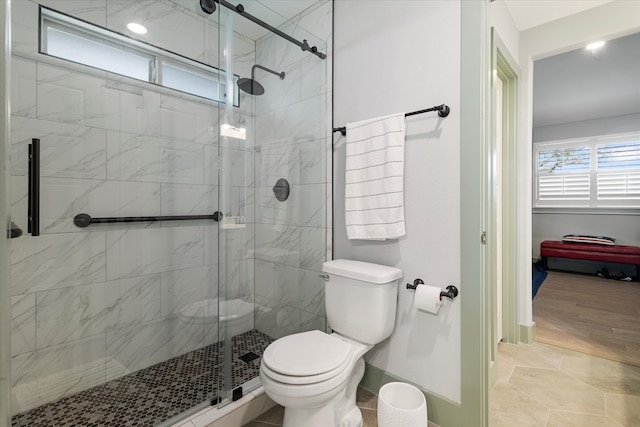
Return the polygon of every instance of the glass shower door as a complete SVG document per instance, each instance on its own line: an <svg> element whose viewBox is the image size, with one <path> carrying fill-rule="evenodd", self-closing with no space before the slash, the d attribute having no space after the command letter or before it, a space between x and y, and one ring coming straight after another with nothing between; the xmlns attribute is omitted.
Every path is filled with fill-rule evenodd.
<svg viewBox="0 0 640 427"><path fill-rule="evenodd" d="M233 10L220 6L220 68L228 71L226 97L238 96L239 106L226 105L220 107L219 168L219 206L224 215L218 235L220 321L218 329L221 361L220 370L219 395L226 399L222 404L246 394L259 385L259 368L264 349L276 339L289 334L312 329L325 329L324 306L324 282L318 275L327 254L327 160L330 155L328 64L325 60L241 16ZM320 2L290 21L268 8L269 1L250 1L242 2L246 12L281 31L326 53L331 24L331 2ZM301 21L329 29L324 40L299 25ZM264 90L253 90L259 85Z"/></svg>
<svg viewBox="0 0 640 427"><path fill-rule="evenodd" d="M216 394L214 339L205 325L217 318L217 228L213 215L218 209L217 126L219 100L207 89L220 82L216 15L204 17L180 2L98 1L12 1L11 164L11 219L26 233L12 240L10 297L11 309L11 409L15 426L63 424L58 415L82 424L116 424L124 419L135 425L160 424L200 406L208 406ZM135 34L127 28L133 22L146 26L147 34ZM39 234L35 222L35 204L39 202ZM37 140L40 146L39 169L35 163ZM40 195L34 193L34 182L39 183Z"/></svg>

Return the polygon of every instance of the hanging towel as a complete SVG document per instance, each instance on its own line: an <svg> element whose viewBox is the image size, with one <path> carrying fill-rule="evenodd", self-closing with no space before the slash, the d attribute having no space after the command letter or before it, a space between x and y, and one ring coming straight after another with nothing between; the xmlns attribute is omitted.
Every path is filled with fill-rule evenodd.
<svg viewBox="0 0 640 427"><path fill-rule="evenodd" d="M405 119L404 112L392 115L347 124L346 147L345 204L345 220L348 239L381 240L398 238L405 235L403 196L404 146L405 134Z"/></svg>

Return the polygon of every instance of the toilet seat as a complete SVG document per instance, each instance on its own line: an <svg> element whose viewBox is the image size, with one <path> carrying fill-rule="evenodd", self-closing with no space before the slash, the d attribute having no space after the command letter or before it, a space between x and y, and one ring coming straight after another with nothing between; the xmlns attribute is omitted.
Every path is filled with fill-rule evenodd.
<svg viewBox="0 0 640 427"><path fill-rule="evenodd" d="M269 345L263 355L263 370L265 375L276 381L287 384L300 385L318 383L337 376L350 366L352 346L343 340L316 330L290 335L282 338Z"/></svg>

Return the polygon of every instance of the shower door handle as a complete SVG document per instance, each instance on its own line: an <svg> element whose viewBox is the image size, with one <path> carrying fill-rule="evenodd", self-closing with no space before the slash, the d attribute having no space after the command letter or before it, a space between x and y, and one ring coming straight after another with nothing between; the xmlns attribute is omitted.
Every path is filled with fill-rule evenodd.
<svg viewBox="0 0 640 427"><path fill-rule="evenodd" d="M40 210L40 140L35 138L34 138L28 148L28 157L29 155L28 167L28 231L33 236L39 236L40 234L39 222Z"/></svg>

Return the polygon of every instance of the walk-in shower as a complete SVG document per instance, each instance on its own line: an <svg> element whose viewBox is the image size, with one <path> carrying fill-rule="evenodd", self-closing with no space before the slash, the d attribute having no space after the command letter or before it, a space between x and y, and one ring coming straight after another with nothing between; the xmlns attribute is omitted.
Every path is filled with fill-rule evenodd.
<svg viewBox="0 0 640 427"><path fill-rule="evenodd" d="M12 3L11 181L5 185L11 196L12 232L9 283L0 282L11 303L11 348L0 348L11 360L11 421L14 426L55 425L171 425L202 408L225 405L259 386L258 371L263 349L276 338L305 330L325 328L322 279L318 275L327 255L327 202L330 175L330 70L325 59L331 37L332 2L289 2L286 18L269 9L269 0L248 0L237 6L224 1L141 0L25 0ZM289 182L289 197L282 202L274 196L273 184L282 177ZM257 85L240 91L257 72L265 92L257 97ZM134 34L126 28L131 21L146 27L147 34ZM39 233L30 233L27 218L38 219ZM199 3L216 6L212 14L205 13ZM39 140L39 156L27 147ZM27 206L36 201L40 218ZM33 193L34 183L39 183L39 196Z"/></svg>

